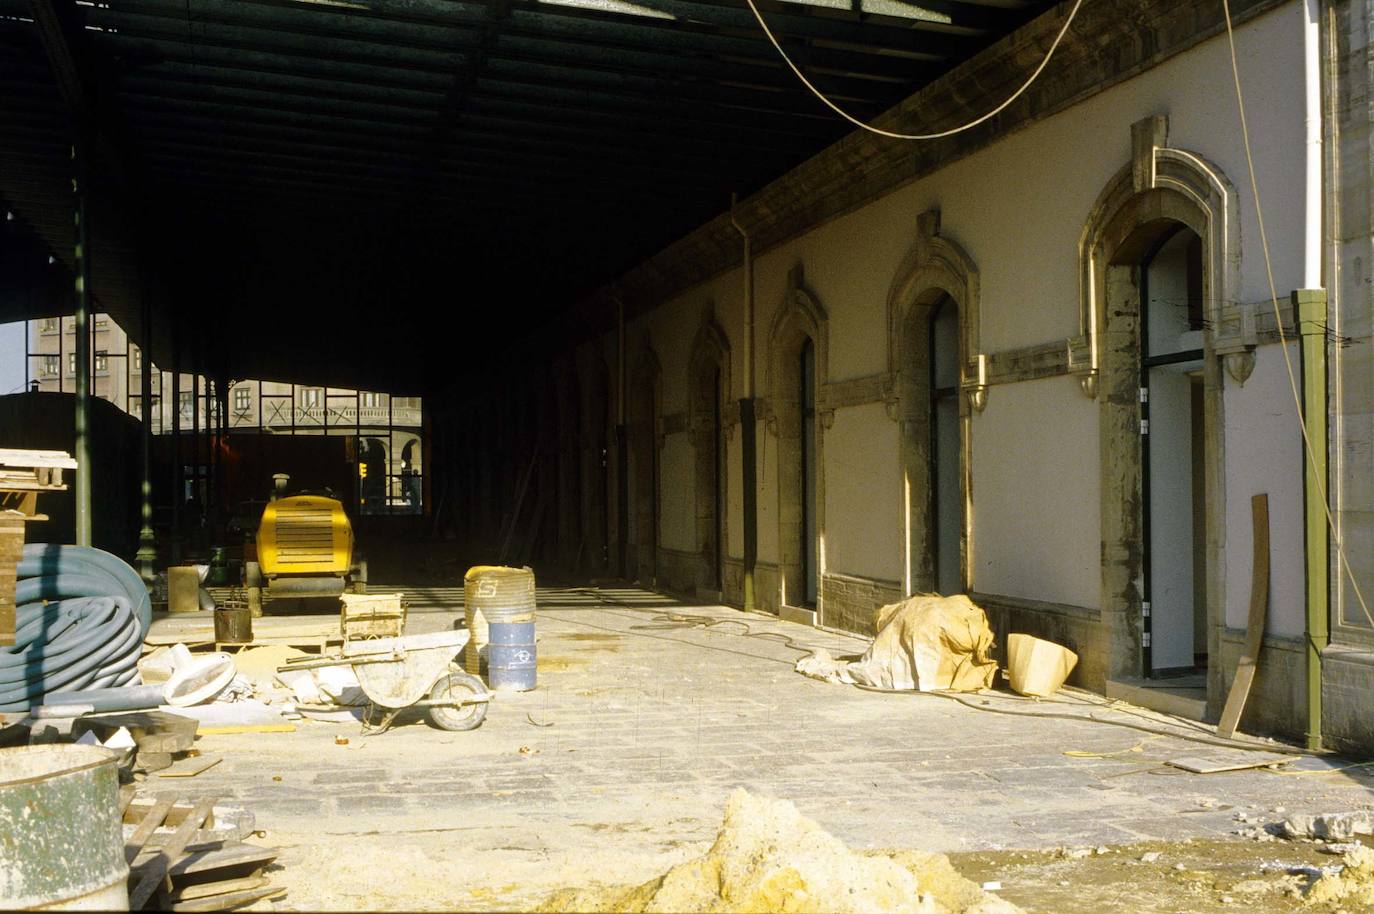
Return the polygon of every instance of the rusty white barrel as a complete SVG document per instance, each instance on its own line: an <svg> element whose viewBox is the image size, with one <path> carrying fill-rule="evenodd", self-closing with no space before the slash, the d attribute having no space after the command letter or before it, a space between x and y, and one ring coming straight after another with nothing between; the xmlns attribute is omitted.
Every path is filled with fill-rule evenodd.
<svg viewBox="0 0 1374 914"><path fill-rule="evenodd" d="M0 910L128 910L128 868L124 856L115 753L100 747L79 745L48 745L0 749Z"/></svg>
<svg viewBox="0 0 1374 914"><path fill-rule="evenodd" d="M482 673L489 655L490 623L520 623L533 621L535 606L535 581L533 573L529 568L516 568L504 566L474 566L466 572L464 592L467 625L472 637L464 653L465 670L475 675Z"/></svg>

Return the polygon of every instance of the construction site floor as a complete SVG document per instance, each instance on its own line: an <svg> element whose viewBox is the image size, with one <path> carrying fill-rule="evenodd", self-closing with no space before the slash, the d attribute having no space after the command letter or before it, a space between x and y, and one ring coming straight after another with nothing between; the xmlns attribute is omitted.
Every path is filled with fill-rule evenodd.
<svg viewBox="0 0 1374 914"><path fill-rule="evenodd" d="M1109 725L1087 715L1151 726L1165 718L1142 711L1143 717L1064 697L1065 704L995 696L964 696L971 706L931 694L879 694L805 678L792 670L803 649L821 646L836 655L858 654L867 642L724 607L689 606L644 590L540 590L537 690L498 695L479 730L442 732L412 712L387 733L362 737L358 723L300 722L295 732L201 736L198 748L224 756L219 765L173 785L181 795L216 795L248 806L269 843L284 848L274 881L290 890L276 910L527 909L559 887L644 881L701 852L715 835L727 794L737 787L786 799L852 847L904 847L967 854L980 879L997 880L999 854L1014 848L1057 857L1078 848L1243 839L1234 834L1300 812L1320 813L1370 807L1368 768L1298 778L1260 769L1199 776L1161 767L1171 758L1219 754L1208 746ZM410 633L450 629L461 617L462 589L397 585L411 601ZM1178 722L1171 728L1181 735L1206 735L1205 726ZM170 784L153 778L143 786L153 792ZM1285 845L1268 845L1268 856L1283 856ZM1080 720L1028 716L1063 712Z"/></svg>

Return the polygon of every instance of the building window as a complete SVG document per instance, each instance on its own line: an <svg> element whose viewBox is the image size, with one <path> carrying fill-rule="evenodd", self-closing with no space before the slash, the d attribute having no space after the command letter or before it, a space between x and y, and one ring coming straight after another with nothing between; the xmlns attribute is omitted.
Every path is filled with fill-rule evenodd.
<svg viewBox="0 0 1374 914"><path fill-rule="evenodd" d="M178 409L180 417L184 421L190 421L192 417L194 401L193 393L189 391L178 391Z"/></svg>
<svg viewBox="0 0 1374 914"><path fill-rule="evenodd" d="M53 333L58 331L60 327L60 318L43 318L40 323L40 332L45 333Z"/></svg>
<svg viewBox="0 0 1374 914"><path fill-rule="evenodd" d="M108 319L106 315L102 314L97 314L94 318L93 324L96 329L103 329L107 327L108 323Z"/></svg>
<svg viewBox="0 0 1374 914"><path fill-rule="evenodd" d="M49 377L56 377L59 373L59 355L44 355L42 365L42 375Z"/></svg>
<svg viewBox="0 0 1374 914"><path fill-rule="evenodd" d="M251 389L247 386L239 386L234 389L233 394L234 402L233 406L236 413L245 413L249 411L251 407Z"/></svg>
<svg viewBox="0 0 1374 914"><path fill-rule="evenodd" d="M74 375L76 371L76 353L73 351L68 353L68 358L67 375Z"/></svg>
<svg viewBox="0 0 1374 914"><path fill-rule="evenodd" d="M312 409L320 406L321 398L321 389L315 388L306 388L301 391L301 401L303 409Z"/></svg>
<svg viewBox="0 0 1374 914"><path fill-rule="evenodd" d="M136 347L131 347L132 370L141 370L142 366L142 357L141 350Z"/></svg>
<svg viewBox="0 0 1374 914"><path fill-rule="evenodd" d="M99 373L105 373L108 369L108 355L104 352L97 352L94 357L94 361L95 371Z"/></svg>

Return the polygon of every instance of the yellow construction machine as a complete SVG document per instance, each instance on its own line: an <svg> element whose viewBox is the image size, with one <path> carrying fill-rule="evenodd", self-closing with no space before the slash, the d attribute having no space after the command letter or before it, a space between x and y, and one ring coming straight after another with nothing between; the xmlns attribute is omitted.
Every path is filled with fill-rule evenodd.
<svg viewBox="0 0 1374 914"><path fill-rule="evenodd" d="M279 474L274 477L273 496L264 508L256 536L256 555L244 562L244 582L252 615L261 615L264 602L274 599L318 597L336 597L343 593L366 593L366 564L356 549L352 528L341 502L330 494L309 493L286 495L287 476Z"/></svg>

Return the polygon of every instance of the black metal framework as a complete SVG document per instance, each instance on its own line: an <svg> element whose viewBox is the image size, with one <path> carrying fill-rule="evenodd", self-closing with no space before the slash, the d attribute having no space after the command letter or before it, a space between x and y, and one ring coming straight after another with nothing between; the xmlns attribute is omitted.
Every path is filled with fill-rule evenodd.
<svg viewBox="0 0 1374 914"><path fill-rule="evenodd" d="M323 232L338 234L318 244L348 264L389 245L402 257L417 244L452 238L448 251L530 290L557 281L561 295L524 297L556 308L719 213L733 192L747 194L849 133L850 126L823 108L787 69L740 0L376 0L368 3L303 3L292 0L108 0L0 0L0 107L1 197L47 249L68 263L71 222L66 156L74 123L94 135L93 185L112 194L111 210L129 218L129 231L95 238L93 295L101 308L137 328L139 256L157 259L168 302L184 302L183 333L247 343L276 311L307 313L332 294L256 278L268 253L284 264ZM825 93L861 117L871 119L1051 5L1047 0L928 0L910 4L871 0L758 0L784 47ZM254 353L251 345L222 345L235 377L286 376L314 353ZM322 266L311 281L366 298L393 285L366 273L336 277ZM238 317L212 328L193 312L233 307ZM153 346L165 362L171 321ZM227 289L203 282L205 276L234 276ZM382 380L347 380L349 387L384 386ZM341 370L370 364L353 358ZM416 230L397 241L400 226Z"/></svg>

